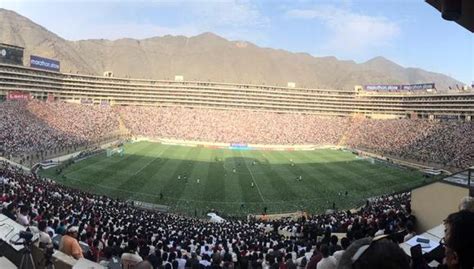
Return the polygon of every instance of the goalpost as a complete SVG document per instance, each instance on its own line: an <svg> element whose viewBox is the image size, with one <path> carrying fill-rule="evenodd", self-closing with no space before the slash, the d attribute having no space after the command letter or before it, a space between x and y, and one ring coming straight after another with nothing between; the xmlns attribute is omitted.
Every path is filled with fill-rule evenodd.
<svg viewBox="0 0 474 269"><path fill-rule="evenodd" d="M114 148L108 148L106 152L107 156L108 157L112 157L114 155L120 155L118 156L123 157L124 155L124 149L121 145L120 147Z"/></svg>

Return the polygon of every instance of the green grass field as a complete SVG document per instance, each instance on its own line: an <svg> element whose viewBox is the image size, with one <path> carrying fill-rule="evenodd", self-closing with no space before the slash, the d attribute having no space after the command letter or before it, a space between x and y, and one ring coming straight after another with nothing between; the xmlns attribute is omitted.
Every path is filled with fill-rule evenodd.
<svg viewBox="0 0 474 269"><path fill-rule="evenodd" d="M138 142L125 145L125 155L121 157L117 155L107 158L105 153L83 160L65 168L61 174L57 173L56 168L42 171L42 175L53 179L65 185L94 193L170 206L172 211L188 214L203 214L210 209L215 209L227 215L245 215L249 213L261 213L264 207L268 207L268 213L294 212L301 209L313 213L325 212L335 202L338 209L348 209L363 204L368 197L404 190L423 184L424 180L420 172L396 167L380 162L373 163L368 160L359 159L350 152L328 149L309 151L263 151L216 149L165 145L149 142ZM301 181L296 180L299 176L303 177ZM187 182L182 178L187 174ZM160 192L164 196L160 200ZM291 159L295 165L291 166Z"/></svg>

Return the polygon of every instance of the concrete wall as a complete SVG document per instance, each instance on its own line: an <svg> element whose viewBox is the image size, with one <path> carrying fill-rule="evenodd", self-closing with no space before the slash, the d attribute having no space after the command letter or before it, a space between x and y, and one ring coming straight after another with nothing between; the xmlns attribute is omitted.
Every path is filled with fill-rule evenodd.
<svg viewBox="0 0 474 269"><path fill-rule="evenodd" d="M416 217L418 221L417 224L417 232L423 232L442 223L445 218L451 213L458 211L458 206L461 198L468 196L469 192L467 188L447 183L440 181L442 182L437 182L412 190L412 200L411 204L413 213Z"/></svg>

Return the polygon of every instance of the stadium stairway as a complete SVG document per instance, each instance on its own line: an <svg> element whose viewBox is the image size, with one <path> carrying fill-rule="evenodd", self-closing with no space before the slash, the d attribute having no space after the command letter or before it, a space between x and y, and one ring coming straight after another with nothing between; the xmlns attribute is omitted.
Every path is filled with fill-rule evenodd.
<svg viewBox="0 0 474 269"><path fill-rule="evenodd" d="M342 147L347 144L346 143L350 134L354 133L358 130L360 126L363 122L365 120L365 116L360 114L355 114L352 118L348 128L346 130L339 141L337 145L338 147Z"/></svg>

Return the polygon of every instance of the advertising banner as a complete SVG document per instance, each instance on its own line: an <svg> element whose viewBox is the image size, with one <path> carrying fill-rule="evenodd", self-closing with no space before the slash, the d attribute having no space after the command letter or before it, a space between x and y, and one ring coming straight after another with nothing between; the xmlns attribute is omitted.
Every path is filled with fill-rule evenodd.
<svg viewBox="0 0 474 269"><path fill-rule="evenodd" d="M8 91L7 98L5 99L10 100L29 100L31 97L29 93L28 92L14 91L10 91L9 93Z"/></svg>
<svg viewBox="0 0 474 269"><path fill-rule="evenodd" d="M56 60L41 57L33 55L31 55L30 58L30 66L34 68L43 69L45 70L59 72L60 70L60 62Z"/></svg>
<svg viewBox="0 0 474 269"><path fill-rule="evenodd" d="M364 88L367 91L394 91L405 90L409 91L414 90L421 90L434 89L435 87L435 83L421 83L417 84L412 84L392 85L365 85Z"/></svg>
<svg viewBox="0 0 474 269"><path fill-rule="evenodd" d="M401 86L399 85L365 85L364 88L365 90L372 91L393 91L400 90L401 88Z"/></svg>
<svg viewBox="0 0 474 269"><path fill-rule="evenodd" d="M249 144L241 143L231 143L229 147L229 149L230 149L247 150L251 148L247 145Z"/></svg>
<svg viewBox="0 0 474 269"><path fill-rule="evenodd" d="M405 90L420 90L435 89L435 83L424 83L422 84L416 84L406 85L402 85L402 89Z"/></svg>

